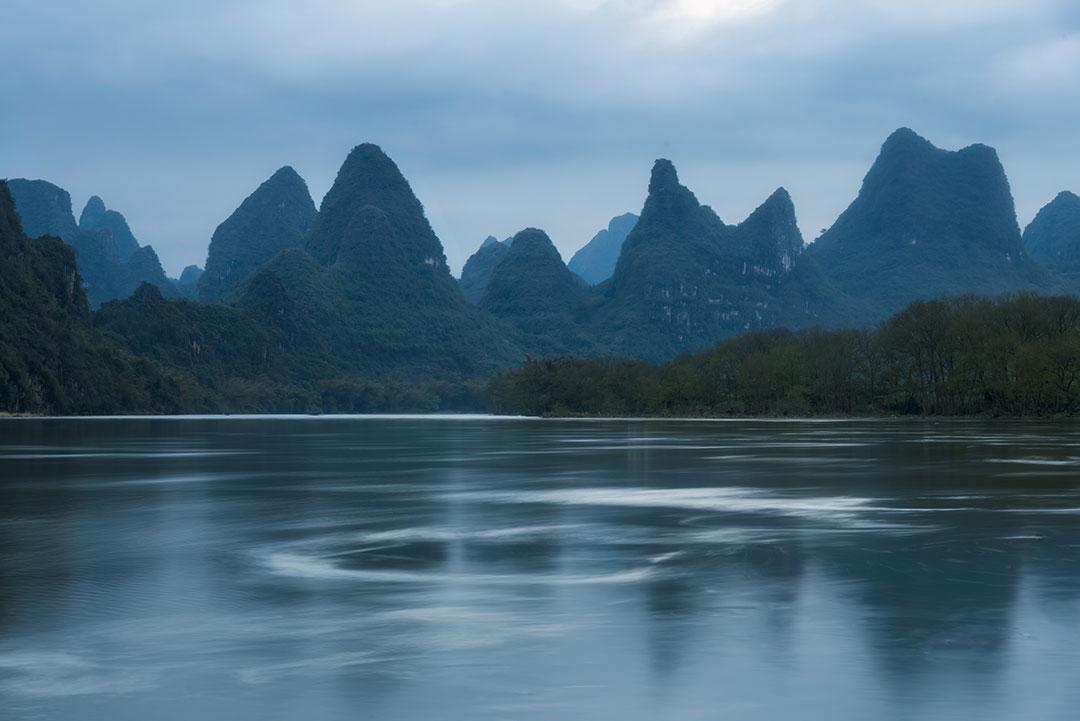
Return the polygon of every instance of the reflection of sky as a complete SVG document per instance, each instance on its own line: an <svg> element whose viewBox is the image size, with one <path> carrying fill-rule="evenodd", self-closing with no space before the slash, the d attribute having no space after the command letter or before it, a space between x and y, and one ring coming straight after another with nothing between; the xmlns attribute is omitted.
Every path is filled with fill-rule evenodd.
<svg viewBox="0 0 1080 721"><path fill-rule="evenodd" d="M1074 74L1080 63L1080 13L1074 0L556 0L541 3L498 0L312 0L192 0L188 2L6 0L0 31L4 109L0 114L0 177L45 177L71 190L78 211L92 193L126 214L140 240L154 244L170 273L203 260L211 232L251 190L281 165L294 164L319 200L350 147L362 141L378 142L397 160L421 197L455 269L489 233L504 238L527 226L544 227L567 257L618 213L640 210L652 159L671 156L688 185L727 222L738 222L780 184L792 191L804 233L810 240L848 205L881 142L896 126L909 125L946 148L982 141L998 147L1009 172L1023 223L1063 188L1079 190L1080 142L1075 131L1080 95Z"/></svg>
<svg viewBox="0 0 1080 721"><path fill-rule="evenodd" d="M836 424L357 420L310 419L291 421L6 421L0 455L0 697L15 719L257 718L382 719L715 718L1068 719L1080 697L1080 607L1076 431L1052 424L852 423Z"/></svg>

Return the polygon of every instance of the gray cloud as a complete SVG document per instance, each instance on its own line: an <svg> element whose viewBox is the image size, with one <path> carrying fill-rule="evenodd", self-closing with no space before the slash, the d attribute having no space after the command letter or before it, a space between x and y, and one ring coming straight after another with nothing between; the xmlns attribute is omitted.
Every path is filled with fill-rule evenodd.
<svg viewBox="0 0 1080 721"><path fill-rule="evenodd" d="M1080 16L1071 0L551 0L545 3L498 0L419 0L371 1L197 0L180 4L129 0L48 3L8 0L0 36L5 104L0 109L0 176L45 177L70 189L77 205L96 192L127 215L139 238L155 245L169 271L203 259L212 228L280 164L294 164L320 198L350 147L362 141L378 142L398 161L424 203L455 268L487 234L506 235L528 225L546 228L567 257L614 214L640 208L652 159L661 155L675 160L686 183L730 223L742 219L779 184L792 191L805 234L811 239L848 204L887 132L908 124L947 148L981 141L997 146L1009 171L1022 221L1063 187L1080 188L1080 87L1072 77L1080 63Z"/></svg>

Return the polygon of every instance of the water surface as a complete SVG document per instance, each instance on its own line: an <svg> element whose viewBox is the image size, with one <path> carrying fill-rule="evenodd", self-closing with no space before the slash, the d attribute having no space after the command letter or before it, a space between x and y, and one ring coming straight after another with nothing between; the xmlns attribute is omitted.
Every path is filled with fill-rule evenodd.
<svg viewBox="0 0 1080 721"><path fill-rule="evenodd" d="M565 421L471 418L193 418L179 419L0 419L0 718L16 720L323 720L758 719L1074 719L1080 704L1080 427L1066 423L974 422Z"/></svg>

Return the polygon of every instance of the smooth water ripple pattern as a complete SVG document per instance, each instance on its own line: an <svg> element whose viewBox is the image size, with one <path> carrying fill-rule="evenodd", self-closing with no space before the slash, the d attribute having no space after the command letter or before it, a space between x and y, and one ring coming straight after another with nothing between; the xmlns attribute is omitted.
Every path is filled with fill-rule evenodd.
<svg viewBox="0 0 1080 721"><path fill-rule="evenodd" d="M1072 720L1080 702L1080 426L1067 422L837 421L551 421L473 417L0 419L0 719L78 721L154 719L459 721L567 719L901 719Z"/></svg>

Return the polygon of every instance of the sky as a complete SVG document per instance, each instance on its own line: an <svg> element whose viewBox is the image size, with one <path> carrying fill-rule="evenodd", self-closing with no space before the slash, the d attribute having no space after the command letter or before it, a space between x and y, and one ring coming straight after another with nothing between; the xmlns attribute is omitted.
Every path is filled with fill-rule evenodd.
<svg viewBox="0 0 1080 721"><path fill-rule="evenodd" d="M172 276L187 264L203 264L212 231L254 188L282 165L293 165L306 180L318 205L351 147L376 142L398 163L422 202L455 271L488 234L506 237L527 226L544 228L567 259L614 215L641 209L653 159L673 159L684 183L728 223L741 221L779 185L791 191L805 239L812 240L850 203L886 135L908 125L940 147L955 149L979 141L996 147L1008 172L1022 225L1061 189L1080 190L1080 4L1073 0L530 0L186 0L182 3L150 0L4 0L0 34L0 177L45 178L71 191L76 215L92 193L126 215L139 241L153 245Z"/></svg>

